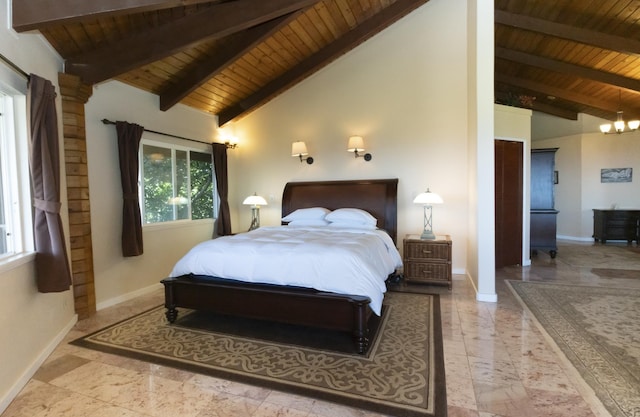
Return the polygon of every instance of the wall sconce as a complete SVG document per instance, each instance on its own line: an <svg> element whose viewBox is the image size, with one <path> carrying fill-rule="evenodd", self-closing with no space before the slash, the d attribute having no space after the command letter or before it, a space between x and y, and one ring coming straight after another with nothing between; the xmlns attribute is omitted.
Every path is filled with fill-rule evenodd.
<svg viewBox="0 0 640 417"><path fill-rule="evenodd" d="M372 159L372 155L369 153L362 155L359 154L359 151L365 151L363 139L361 136L350 136L348 143L348 147L347 152L354 152L354 158L363 157L365 161L369 161Z"/></svg>
<svg viewBox="0 0 640 417"><path fill-rule="evenodd" d="M303 160L306 160L307 164L312 164L315 160L311 157L304 158L302 157L308 155L308 153L305 142L302 141L292 142L292 148L291 155L292 157L296 157L296 156L300 158L300 160L301 164Z"/></svg>
<svg viewBox="0 0 640 417"><path fill-rule="evenodd" d="M420 239L435 239L436 237L433 232L432 223L432 204L442 204L443 200L438 194L431 192L428 188L427 191L423 193L418 194L413 201L416 204L422 204L424 208L424 229Z"/></svg>
<svg viewBox="0 0 640 417"><path fill-rule="evenodd" d="M252 214L252 218L250 226L248 230L249 231L256 229L260 227L260 223L259 210L261 205L267 205L267 201L263 197L259 196L254 192L254 195L248 196L243 202L244 205L251 205Z"/></svg>
<svg viewBox="0 0 640 417"><path fill-rule="evenodd" d="M232 143L228 141L226 141L225 144L226 148L229 149L236 149L238 145L237 143Z"/></svg>

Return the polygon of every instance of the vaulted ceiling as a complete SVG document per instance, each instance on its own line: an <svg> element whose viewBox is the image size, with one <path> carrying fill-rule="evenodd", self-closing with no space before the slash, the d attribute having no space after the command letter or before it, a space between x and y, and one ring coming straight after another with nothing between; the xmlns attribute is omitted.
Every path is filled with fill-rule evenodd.
<svg viewBox="0 0 640 417"><path fill-rule="evenodd" d="M21 0L13 2L13 28L19 32L39 31L65 60L65 72L76 75L89 85L115 79L159 96L161 111L180 103L219 116L220 124L240 118L307 77L428 1L424 0L136 0ZM623 110L626 119L640 116L640 1L636 0L495 0L495 96L497 102L525 107L569 119L576 119L579 112L609 119L615 118L616 111ZM433 42L446 41L444 34Z"/></svg>

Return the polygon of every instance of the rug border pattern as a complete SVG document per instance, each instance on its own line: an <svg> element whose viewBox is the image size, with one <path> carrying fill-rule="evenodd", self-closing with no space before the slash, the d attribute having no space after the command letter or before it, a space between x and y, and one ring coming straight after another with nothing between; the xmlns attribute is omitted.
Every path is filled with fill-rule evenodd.
<svg viewBox="0 0 640 417"><path fill-rule="evenodd" d="M608 350L602 352L594 348L594 345L601 345L589 332L581 332L582 324L568 311L571 307L542 296L539 289L552 287L570 289L593 289L601 293L618 294L622 291L638 291L633 289L599 287L582 285L570 285L553 282L541 282L506 280L507 284L516 298L521 304L532 316L538 328L555 349L575 376L585 396L594 399L590 402L595 409L606 410L606 414L616 417L630 417L622 410L623 406L621 401L613 398L607 387L612 385L616 378L609 372L610 367L605 365L614 362L614 368L619 365L615 361L608 358L609 354ZM588 356L578 356L573 348L585 348ZM535 294L527 293L524 287L535 288ZM523 295L529 297L535 304L531 305L524 300Z"/></svg>

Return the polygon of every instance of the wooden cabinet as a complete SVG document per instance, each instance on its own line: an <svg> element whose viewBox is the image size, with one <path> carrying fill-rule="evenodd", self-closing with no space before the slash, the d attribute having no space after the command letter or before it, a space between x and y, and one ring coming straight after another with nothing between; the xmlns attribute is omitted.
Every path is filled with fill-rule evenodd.
<svg viewBox="0 0 640 417"><path fill-rule="evenodd" d="M557 230L556 219L558 211L554 207L554 182L555 154L558 148L551 148L547 149L531 149L531 188L530 237L530 250L535 254L537 250L548 250L551 257L555 258L557 251L556 233Z"/></svg>
<svg viewBox="0 0 640 417"><path fill-rule="evenodd" d="M448 235L438 236L433 240L426 240L420 239L420 235L407 235L403 241L404 269L404 277L407 282L416 282L432 284L439 284L448 285L450 290L452 286L452 242Z"/></svg>
<svg viewBox="0 0 640 417"><path fill-rule="evenodd" d="M640 239L640 210L607 210L593 209L594 215L594 228L593 237L595 241L600 241L605 244L607 240L626 240L630 245L635 239L637 244Z"/></svg>

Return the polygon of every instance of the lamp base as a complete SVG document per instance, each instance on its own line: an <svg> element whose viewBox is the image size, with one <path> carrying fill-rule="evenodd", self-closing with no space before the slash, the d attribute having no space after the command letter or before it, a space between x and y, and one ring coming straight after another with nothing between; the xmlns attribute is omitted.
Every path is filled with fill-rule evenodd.
<svg viewBox="0 0 640 417"><path fill-rule="evenodd" d="M421 239L426 240L432 240L436 239L436 237L434 233L432 231L428 230L424 230L420 237Z"/></svg>

